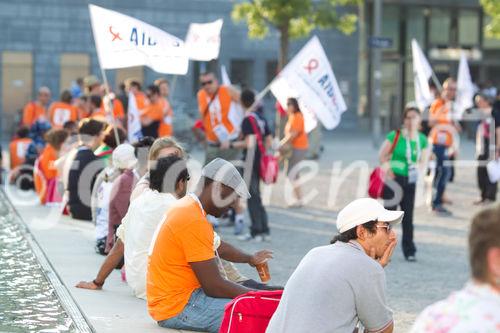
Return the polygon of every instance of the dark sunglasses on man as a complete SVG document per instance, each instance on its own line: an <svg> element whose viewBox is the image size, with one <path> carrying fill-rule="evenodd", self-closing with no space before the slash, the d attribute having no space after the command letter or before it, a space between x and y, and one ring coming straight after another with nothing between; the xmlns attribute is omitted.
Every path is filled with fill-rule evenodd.
<svg viewBox="0 0 500 333"><path fill-rule="evenodd" d="M206 85L209 85L213 83L213 80L207 80L209 81L204 81L200 82L200 84L202 87Z"/></svg>

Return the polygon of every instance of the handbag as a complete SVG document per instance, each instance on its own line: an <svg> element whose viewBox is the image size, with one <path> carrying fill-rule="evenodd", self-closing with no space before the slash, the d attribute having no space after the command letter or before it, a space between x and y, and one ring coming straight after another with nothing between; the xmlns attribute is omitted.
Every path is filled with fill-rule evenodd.
<svg viewBox="0 0 500 333"><path fill-rule="evenodd" d="M219 333L265 333L271 319L278 306L282 296L283 290L277 290L275 291L252 291L237 297L225 306L224 314Z"/></svg>
<svg viewBox="0 0 500 333"><path fill-rule="evenodd" d="M382 197L385 181L385 173L383 169L379 166L374 169L370 175L369 179L368 194L371 198L377 199ZM393 153L400 136L400 130L397 130L395 136L395 137L390 150L391 157Z"/></svg>
<svg viewBox="0 0 500 333"><path fill-rule="evenodd" d="M249 120L253 128L253 130L257 138L258 147L261 154L259 174L262 181L266 184L271 184L276 183L278 177L279 171L279 163L277 158L273 155L267 153L263 143L263 140L261 132L258 127L255 119L253 115L249 115Z"/></svg>

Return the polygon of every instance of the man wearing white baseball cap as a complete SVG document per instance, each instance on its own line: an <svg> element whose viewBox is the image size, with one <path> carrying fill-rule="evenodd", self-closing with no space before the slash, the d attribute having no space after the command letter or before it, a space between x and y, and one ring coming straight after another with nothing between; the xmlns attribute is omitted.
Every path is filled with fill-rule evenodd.
<svg viewBox="0 0 500 333"><path fill-rule="evenodd" d="M339 234L331 241L331 245L314 248L304 257L286 284L281 301L267 329L267 333L288 333L311 332L319 333L334 332L354 332L359 322L367 332L375 332L392 333L394 327L392 313L386 303L386 285L384 268L389 262L397 241L393 225L401 222L404 213L400 211L388 211L375 199L363 198L353 201L339 212L336 223Z"/></svg>

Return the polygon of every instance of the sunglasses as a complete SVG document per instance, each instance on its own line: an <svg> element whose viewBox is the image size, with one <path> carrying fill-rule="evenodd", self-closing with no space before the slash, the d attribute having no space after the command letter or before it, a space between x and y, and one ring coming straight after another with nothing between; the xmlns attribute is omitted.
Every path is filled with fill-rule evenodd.
<svg viewBox="0 0 500 333"><path fill-rule="evenodd" d="M208 85L213 83L213 80L208 80L210 81L204 81L200 82L201 86L203 86Z"/></svg>
<svg viewBox="0 0 500 333"><path fill-rule="evenodd" d="M393 229L391 224L387 224L383 225L376 225L376 228L384 228L386 229L386 233L390 233L392 229Z"/></svg>

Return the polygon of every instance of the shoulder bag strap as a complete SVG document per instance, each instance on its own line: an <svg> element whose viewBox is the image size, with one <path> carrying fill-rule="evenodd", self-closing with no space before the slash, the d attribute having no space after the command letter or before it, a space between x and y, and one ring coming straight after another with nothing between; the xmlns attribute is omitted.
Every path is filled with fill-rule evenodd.
<svg viewBox="0 0 500 333"><path fill-rule="evenodd" d="M392 156L393 153L400 137L401 130L400 132L399 128L396 132L395 137L390 150L389 154Z"/></svg>
<svg viewBox="0 0 500 333"><path fill-rule="evenodd" d="M203 117L205 117L207 113L208 112L211 105L214 101L218 95L220 87L219 87L214 95L210 100L205 109L203 113Z"/></svg>
<svg viewBox="0 0 500 333"><path fill-rule="evenodd" d="M257 125L255 117L253 115L249 115L248 117L251 124L254 132L257 138L257 142L261 153L263 156L265 153L265 148L264 148L262 135Z"/></svg>

